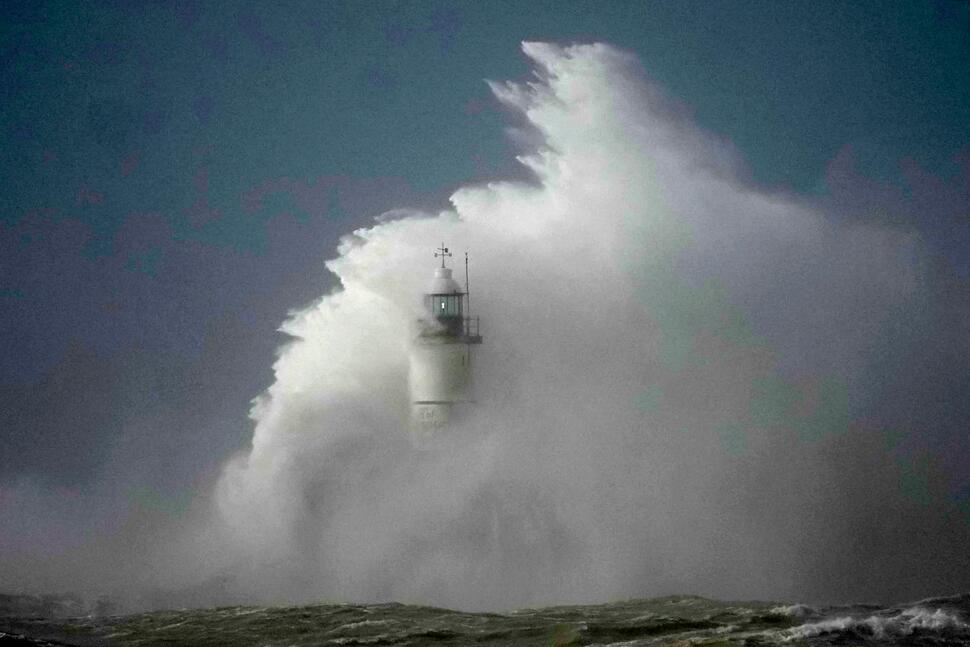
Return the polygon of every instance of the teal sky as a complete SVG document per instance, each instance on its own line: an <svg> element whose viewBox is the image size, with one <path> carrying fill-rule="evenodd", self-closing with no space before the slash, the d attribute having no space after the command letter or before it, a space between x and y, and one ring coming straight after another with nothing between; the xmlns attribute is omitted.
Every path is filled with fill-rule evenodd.
<svg viewBox="0 0 970 647"><path fill-rule="evenodd" d="M111 254L107 241L129 212L162 212L179 234L212 243L258 248L262 219L233 212L239 193L270 178L307 179L327 175L400 178L419 194L439 198L464 181L510 173L510 151L501 133L505 125L481 80L516 78L528 72L518 48L520 40L607 41L638 54L648 72L692 111L698 123L737 145L758 183L823 193L825 167L845 145L852 145L863 173L894 182L903 156L944 175L955 172L951 157L967 143L970 120L970 83L965 82L970 51L970 7L959 2L714 2L358 3L27 3L6 11L3 27L3 179L13 191L1 217L10 224L32 209L47 207L90 224L95 234L89 251ZM209 203L225 212L224 221L194 228L178 214L194 202L193 180L202 162L207 168ZM82 186L109 198L90 213L67 213Z"/></svg>

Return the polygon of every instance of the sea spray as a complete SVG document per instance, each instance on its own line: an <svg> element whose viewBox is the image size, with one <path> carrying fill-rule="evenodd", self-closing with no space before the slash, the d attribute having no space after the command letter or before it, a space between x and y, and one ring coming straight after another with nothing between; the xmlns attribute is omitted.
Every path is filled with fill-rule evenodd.
<svg viewBox="0 0 970 647"><path fill-rule="evenodd" d="M629 55L605 45L526 44L537 75L527 83L491 84L497 99L524 118L539 142L519 157L535 180L462 187L452 197L453 209L436 214L401 212L347 236L328 267L340 281L339 289L291 316L281 329L293 339L279 351L273 385L253 404L253 447L228 463L218 488L222 566L234 571L239 589L269 599L403 600L463 608L503 608L554 601L586 601L688 590L723 596L798 597L832 589L825 579L852 567L832 547L857 528L879 526L900 503L893 460L853 418L853 403L867 399L869 356L881 352L887 322L917 307L920 266L911 262L912 236L889 228L839 225L803 200L749 186L736 150L690 123L684 108L664 96ZM452 426L446 451L414 452L407 441L407 353L412 321L421 314L420 296L439 241L475 257L475 310L487 321L489 344L476 358L477 402L473 413ZM896 544L878 559L892 561Z"/></svg>

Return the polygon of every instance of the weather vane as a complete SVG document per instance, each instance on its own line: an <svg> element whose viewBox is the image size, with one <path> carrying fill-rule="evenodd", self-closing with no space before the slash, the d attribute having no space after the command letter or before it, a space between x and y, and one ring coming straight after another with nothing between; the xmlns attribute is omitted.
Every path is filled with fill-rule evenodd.
<svg viewBox="0 0 970 647"><path fill-rule="evenodd" d="M442 241L441 247L437 248L437 249L434 255L436 259L440 256L442 259L442 263L441 267L444 268L445 266L445 257L450 257L454 255L449 252L448 248L444 246Z"/></svg>

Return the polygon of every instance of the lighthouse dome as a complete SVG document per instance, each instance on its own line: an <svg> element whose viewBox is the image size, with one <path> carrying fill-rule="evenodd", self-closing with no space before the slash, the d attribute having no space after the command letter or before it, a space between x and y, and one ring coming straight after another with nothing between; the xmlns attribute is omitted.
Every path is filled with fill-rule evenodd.
<svg viewBox="0 0 970 647"><path fill-rule="evenodd" d="M435 269L435 275L429 287L428 294L460 294L461 290L460 286L452 277L452 268L440 267Z"/></svg>

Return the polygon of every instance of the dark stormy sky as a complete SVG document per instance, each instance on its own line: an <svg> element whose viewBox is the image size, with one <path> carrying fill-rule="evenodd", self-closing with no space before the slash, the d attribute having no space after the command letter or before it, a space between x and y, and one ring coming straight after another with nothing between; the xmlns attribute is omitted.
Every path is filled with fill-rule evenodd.
<svg viewBox="0 0 970 647"><path fill-rule="evenodd" d="M323 261L333 256L339 237L393 208L443 208L451 191L468 182L525 176L514 160L518 144L506 131L515 122L493 97L483 79L520 79L529 74L520 41L607 42L638 56L647 74L681 104L696 124L737 147L752 186L801 196L845 220L874 221L916 233L932 253L942 302L962 299L963 309L927 313L964 340L970 251L970 5L964 2L204 2L4 2L0 14L0 484L0 548L15 552L38 542L65 551L71 531L95 517L103 527L123 526L144 511L176 515L209 487L227 456L250 442L249 401L270 384L279 325L288 313L335 287ZM947 465L946 474L970 473L970 465L946 463L963 450L968 379L963 362L937 345L928 358L887 357L887 376L915 369L938 387L900 404L895 419L911 417L947 430L929 448L913 486L917 499L934 488L935 465ZM951 479L941 490L970 517L970 482Z"/></svg>

